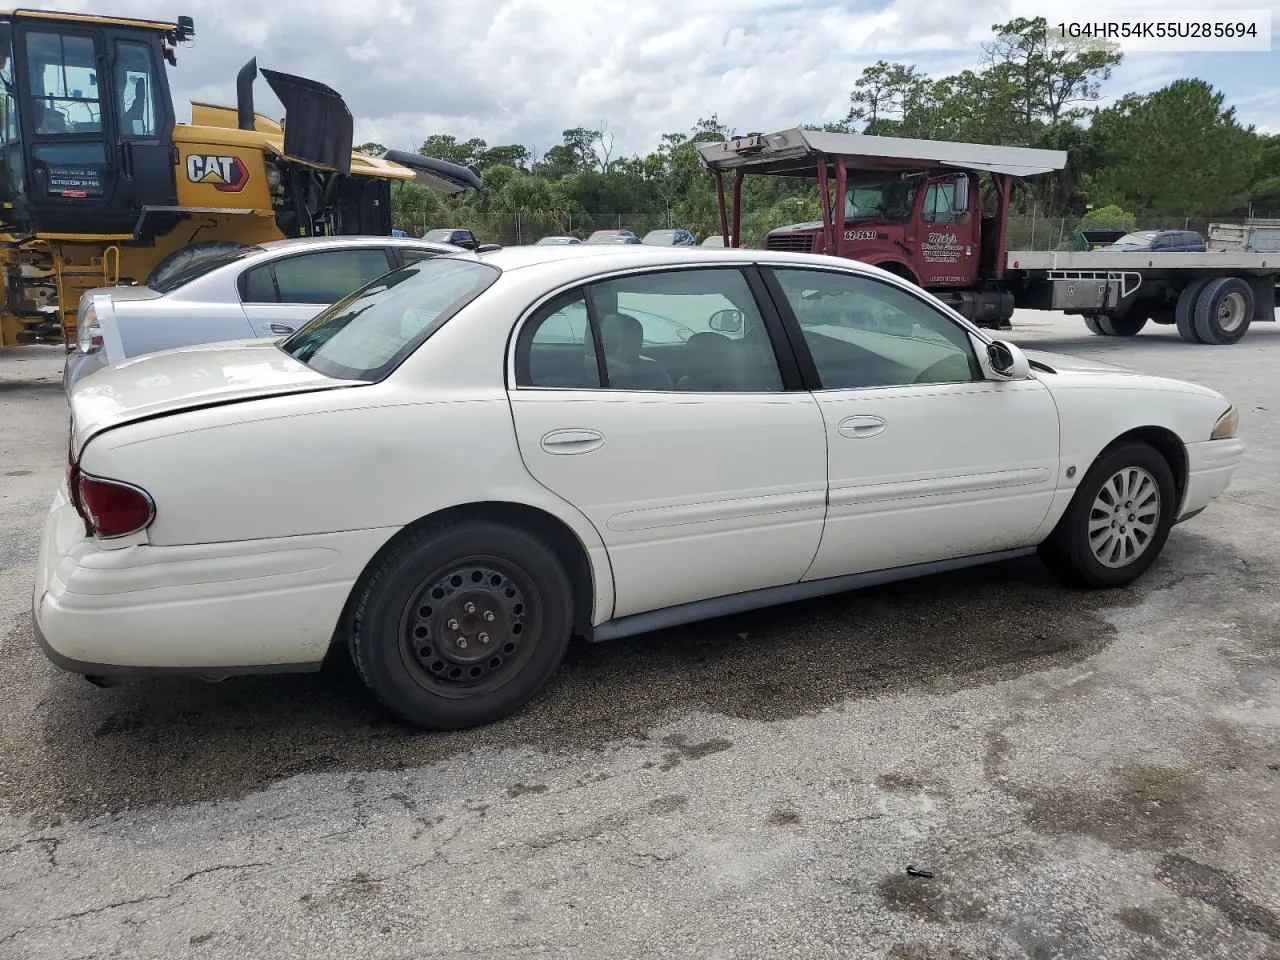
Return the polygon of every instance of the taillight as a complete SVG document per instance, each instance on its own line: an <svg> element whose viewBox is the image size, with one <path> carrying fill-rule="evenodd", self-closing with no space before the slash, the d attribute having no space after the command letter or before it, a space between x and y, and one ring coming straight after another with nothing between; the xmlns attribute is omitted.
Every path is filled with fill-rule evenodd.
<svg viewBox="0 0 1280 960"><path fill-rule="evenodd" d="M145 529L155 518L155 508L152 499L144 490L126 483L87 475L73 464L72 469L73 502L91 536L106 538L122 537Z"/></svg>
<svg viewBox="0 0 1280 960"><path fill-rule="evenodd" d="M96 323L96 308L90 303L78 321L78 347L82 353L88 354L96 352L102 348L104 344L100 326Z"/></svg>

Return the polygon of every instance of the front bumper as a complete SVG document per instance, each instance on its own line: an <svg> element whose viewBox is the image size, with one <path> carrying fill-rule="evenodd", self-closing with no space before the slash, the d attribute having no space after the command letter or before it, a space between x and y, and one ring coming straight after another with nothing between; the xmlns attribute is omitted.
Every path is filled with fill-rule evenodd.
<svg viewBox="0 0 1280 960"><path fill-rule="evenodd" d="M1207 441L1187 444L1188 468L1187 484L1180 510L1176 519L1181 522L1204 510L1207 505L1226 490L1243 456L1245 445L1243 439L1237 437L1228 439Z"/></svg>
<svg viewBox="0 0 1280 960"><path fill-rule="evenodd" d="M214 675L318 669L335 637L346 601L365 564L394 531L370 530L281 539L164 547L137 545L107 550L86 535L83 524L62 486L50 510L41 544L32 602L36 638L53 664L75 673L110 677L152 673Z"/></svg>

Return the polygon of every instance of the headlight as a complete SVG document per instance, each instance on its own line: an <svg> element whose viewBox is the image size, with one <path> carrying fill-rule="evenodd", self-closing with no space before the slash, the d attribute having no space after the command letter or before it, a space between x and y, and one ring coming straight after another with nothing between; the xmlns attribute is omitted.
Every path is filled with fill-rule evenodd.
<svg viewBox="0 0 1280 960"><path fill-rule="evenodd" d="M1239 418L1237 409L1232 405L1217 421L1210 436L1210 440L1216 440L1232 438L1236 436Z"/></svg>
<svg viewBox="0 0 1280 960"><path fill-rule="evenodd" d="M270 190L274 191L281 184L282 174L280 169L274 162L268 162L266 166L266 176L268 185Z"/></svg>

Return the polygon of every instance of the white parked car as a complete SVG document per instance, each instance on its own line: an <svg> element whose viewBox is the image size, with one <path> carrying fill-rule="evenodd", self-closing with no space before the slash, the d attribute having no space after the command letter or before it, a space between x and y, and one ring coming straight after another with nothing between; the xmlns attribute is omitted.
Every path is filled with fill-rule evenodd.
<svg viewBox="0 0 1280 960"><path fill-rule="evenodd" d="M346 644L368 686L398 714L424 727L457 728L496 720L525 704L552 679L572 634L599 641L772 604L1033 553L1082 583L1104 588L1133 581L1158 557L1172 525L1196 514L1225 489L1242 454L1235 409L1217 391L1101 365L1035 358L973 326L924 292L872 266L809 254L581 245L448 255L405 266L324 312L287 340L192 347L139 358L102 372L73 392L69 472L47 519L33 597L36 632L54 664L99 679L165 671L216 677L239 672L316 669L334 642ZM632 309L695 329L689 338L647 343Z"/></svg>
<svg viewBox="0 0 1280 960"><path fill-rule="evenodd" d="M430 240L368 236L338 236L277 240L255 245L230 247L172 272L150 285L93 288L82 295L78 310L76 349L68 355L64 368L64 388L69 394L84 377L125 359L180 346L257 337L278 338L292 333L324 308L399 266L432 256L460 251L460 247Z"/></svg>

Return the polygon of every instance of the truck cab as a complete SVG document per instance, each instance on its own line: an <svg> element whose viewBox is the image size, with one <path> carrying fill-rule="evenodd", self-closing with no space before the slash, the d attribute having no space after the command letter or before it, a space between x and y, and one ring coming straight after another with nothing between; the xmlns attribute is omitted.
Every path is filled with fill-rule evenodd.
<svg viewBox="0 0 1280 960"><path fill-rule="evenodd" d="M897 172L872 172L850 175L844 191L844 228L836 237L835 250L827 250L822 222L783 227L768 233L765 249L828 253L882 266L928 288L971 287L981 278L982 220L977 175L942 169Z"/></svg>
<svg viewBox="0 0 1280 960"><path fill-rule="evenodd" d="M818 183L823 220L776 229L766 236L765 249L823 253L862 261L884 268L929 291L975 323L1007 329L1015 299L1003 282L1005 236L1012 179L1063 169L1067 154L1057 151L884 137L795 128L771 134L752 134L725 142L698 144L701 161L715 175L725 244L740 246L741 182L747 174L816 179ZM992 215L984 217L983 186L988 187ZM732 174L731 200L724 180Z"/></svg>
<svg viewBox="0 0 1280 960"><path fill-rule="evenodd" d="M3 221L18 232L131 233L143 206L174 204L176 196L172 159L174 115L165 68L174 44L184 37L182 27L148 21L22 11L0 16L0 82L3 86L3 163L0 167L0 202L4 203Z"/></svg>

